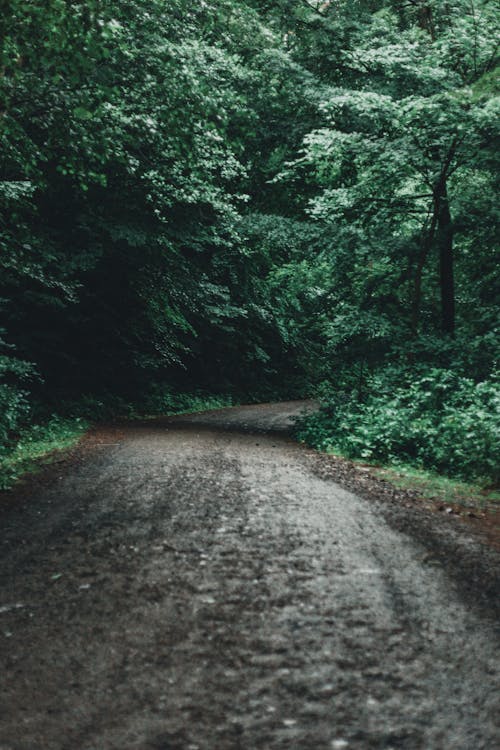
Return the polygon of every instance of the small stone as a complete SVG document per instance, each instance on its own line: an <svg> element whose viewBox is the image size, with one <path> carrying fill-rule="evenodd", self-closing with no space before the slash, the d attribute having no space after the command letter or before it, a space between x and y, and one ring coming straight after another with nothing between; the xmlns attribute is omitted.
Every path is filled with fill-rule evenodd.
<svg viewBox="0 0 500 750"><path fill-rule="evenodd" d="M319 691L320 695L329 696L333 694L335 690L335 687L333 683L327 683L321 687Z"/></svg>
<svg viewBox="0 0 500 750"><path fill-rule="evenodd" d="M19 609L20 609L26 606L25 604L18 602L19 603L10 604L0 607L0 614L8 612L12 610Z"/></svg>

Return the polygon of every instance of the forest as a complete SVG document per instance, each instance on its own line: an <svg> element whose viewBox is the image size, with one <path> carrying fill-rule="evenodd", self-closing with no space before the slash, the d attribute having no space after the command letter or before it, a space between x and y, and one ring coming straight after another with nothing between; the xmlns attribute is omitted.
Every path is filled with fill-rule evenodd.
<svg viewBox="0 0 500 750"><path fill-rule="evenodd" d="M0 21L0 458L4 487L17 476L8 456L35 441L60 441L91 421L126 415L157 414L203 404L316 397L323 407L298 425L297 436L311 446L369 462L402 463L492 487L498 482L500 447L498 217L498 153L500 114L498 67L500 16L496 2L488 0L206 0L3 0Z"/></svg>

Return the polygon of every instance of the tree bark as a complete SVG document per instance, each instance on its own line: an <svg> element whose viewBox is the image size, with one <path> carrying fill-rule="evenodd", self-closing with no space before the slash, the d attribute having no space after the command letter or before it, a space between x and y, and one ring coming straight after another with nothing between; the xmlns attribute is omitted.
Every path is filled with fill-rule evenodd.
<svg viewBox="0 0 500 750"><path fill-rule="evenodd" d="M446 180L441 185L440 194L436 196L438 213L436 241L439 249L439 270L441 298L442 331L453 336L455 329L455 308L454 275L453 230L453 226L448 197Z"/></svg>
<svg viewBox="0 0 500 750"><path fill-rule="evenodd" d="M435 40L434 19L433 18L432 7L425 2L420 4L419 11L419 24L422 29L428 32L430 36L433 41Z"/></svg>
<svg viewBox="0 0 500 750"><path fill-rule="evenodd" d="M413 289L412 312L411 328L414 336L416 336L418 332L422 294L422 280L423 272L427 258L432 247L437 224L437 213L434 203L434 209L429 229L426 235L422 238L420 251L415 272Z"/></svg>

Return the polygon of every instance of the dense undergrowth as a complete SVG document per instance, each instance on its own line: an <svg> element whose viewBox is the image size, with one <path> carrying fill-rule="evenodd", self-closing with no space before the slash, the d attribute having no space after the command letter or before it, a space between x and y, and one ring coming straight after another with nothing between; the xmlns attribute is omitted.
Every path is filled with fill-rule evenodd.
<svg viewBox="0 0 500 750"><path fill-rule="evenodd" d="M479 383L445 369L430 369L424 372L403 371L392 368L367 377L356 390L346 391L328 386L328 397L323 400L320 411L304 419L297 428L298 439L322 450L335 452L347 457L388 464L403 464L435 471L453 478L495 485L500 481L500 394L497 378Z"/></svg>

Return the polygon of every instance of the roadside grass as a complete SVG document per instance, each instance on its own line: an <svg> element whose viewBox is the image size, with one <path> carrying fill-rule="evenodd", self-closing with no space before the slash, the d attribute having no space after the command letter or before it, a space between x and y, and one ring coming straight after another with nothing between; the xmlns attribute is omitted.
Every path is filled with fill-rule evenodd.
<svg viewBox="0 0 500 750"><path fill-rule="evenodd" d="M162 404L161 400L153 404L146 416L151 417L166 415L173 415L189 413L195 413L230 407L237 404L231 395L210 395L199 393L182 393L176 394L174 398L169 398Z"/></svg>
<svg viewBox="0 0 500 750"><path fill-rule="evenodd" d="M81 418L70 418L52 417L48 421L28 427L21 431L14 443L3 447L0 451L0 490L8 490L24 475L49 464L56 460L61 451L66 450L76 445L89 426L88 422Z"/></svg>
<svg viewBox="0 0 500 750"><path fill-rule="evenodd" d="M236 404L231 396L213 396L204 398L203 396L195 396L197 395L191 397L188 403L182 409L182 411L190 411L197 412L215 410L233 406ZM180 413L178 410L173 413Z"/></svg>
<svg viewBox="0 0 500 750"><path fill-rule="evenodd" d="M389 482L398 489L416 491L424 498L450 505L455 505L482 510L492 510L496 512L500 511L500 489L456 480L439 474L405 465L387 466L374 465L370 467L376 476Z"/></svg>
<svg viewBox="0 0 500 750"><path fill-rule="evenodd" d="M83 397L80 401L62 403L63 411L72 416L53 416L36 424L25 427L7 444L0 447L0 491L11 489L24 475L35 472L57 460L61 452L75 446L91 424L107 419L114 419L124 417L128 419L145 418L153 419L161 415L171 415L211 410L234 405L233 397L226 395L209 395L201 393L185 393L175 394L168 390L154 395L145 406L146 414L137 406L118 399L112 399L101 401L91 397Z"/></svg>

